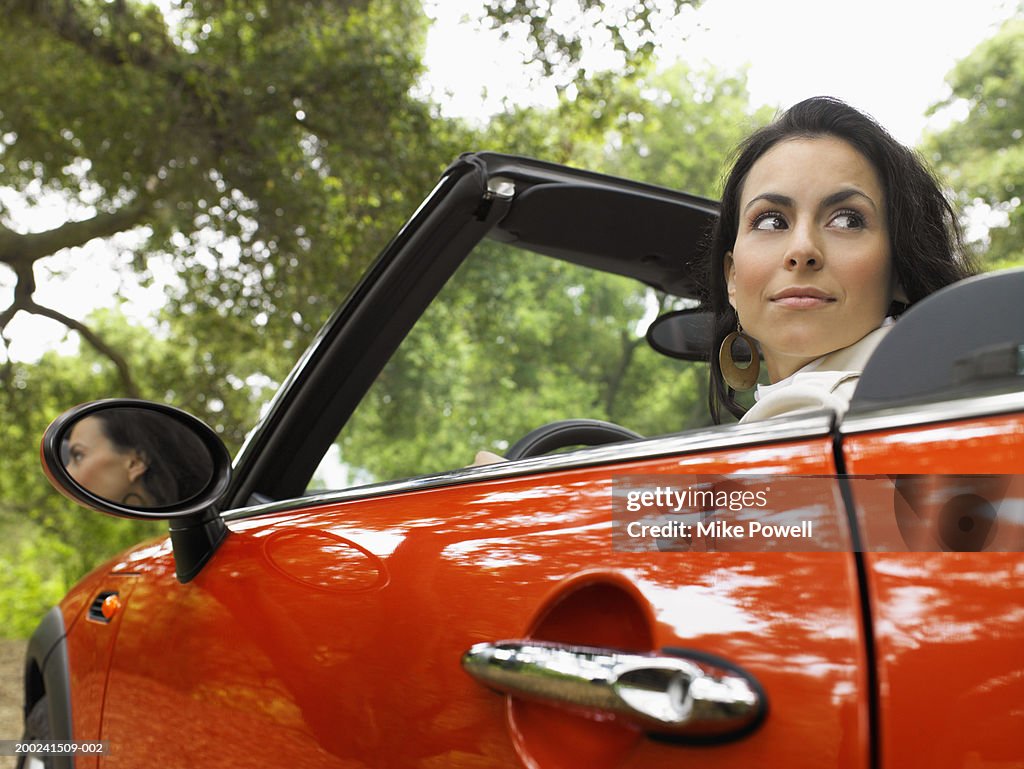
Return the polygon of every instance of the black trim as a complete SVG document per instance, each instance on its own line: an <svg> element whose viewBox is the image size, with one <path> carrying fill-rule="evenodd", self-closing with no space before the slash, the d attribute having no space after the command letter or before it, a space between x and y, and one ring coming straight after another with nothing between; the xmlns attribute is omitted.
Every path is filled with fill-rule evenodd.
<svg viewBox="0 0 1024 769"><path fill-rule="evenodd" d="M212 557L229 532L221 516L211 509L207 514L172 520L169 524L169 533L175 560L176 576L179 582L184 584L192 580Z"/></svg>
<svg viewBox="0 0 1024 769"><path fill-rule="evenodd" d="M515 203L490 237L530 251L588 267L593 270L626 276L675 296L695 298L700 296L704 237L714 227L715 215L703 202L700 206L658 189L639 189L618 184L618 180L603 179L600 186L588 180L529 186L516 196Z"/></svg>
<svg viewBox="0 0 1024 769"><path fill-rule="evenodd" d="M852 553L856 570L865 648L866 682L868 689L868 719L869 769L880 769L881 719L880 686L877 667L878 659L875 641L869 571L857 516L856 507L850 483L842 445L843 436L836 422L832 432L832 443L836 474L848 521Z"/></svg>
<svg viewBox="0 0 1024 769"><path fill-rule="evenodd" d="M851 415L887 408L1024 390L1024 267L970 277L939 290L910 307L881 341L864 368L850 404Z"/></svg>
<svg viewBox="0 0 1024 769"><path fill-rule="evenodd" d="M518 218L513 215L520 200L534 189L542 193L535 199L557 203L565 213L593 221L595 213L583 204L574 209L573 200L587 201L606 210L613 199L632 209L660 212L661 219L689 221L694 231L710 224L717 214L717 202L663 188L520 157L488 153L462 155L444 173L436 189L380 255L338 311L331 318L281 386L266 415L243 448L235 464L235 478L225 498L225 509L236 509L266 499L282 500L301 496L318 463L403 338L465 258L485 236L558 258L632 276L656 286L663 277L674 283L686 283L678 265L689 260L686 250L704 234L695 231L684 248L667 232L651 253L617 228L614 243L585 238L582 249L564 237L566 230L540 206L537 217ZM654 239L666 228L645 220L637 224ZM510 181L515 188L513 199L501 188L490 189L491 181Z"/></svg>
<svg viewBox="0 0 1024 769"><path fill-rule="evenodd" d="M256 480L246 480L255 474L249 466L261 466L260 455L265 453L268 445L279 443L274 438L295 395L302 387L309 374L327 354L331 338L369 293L372 287L380 278L396 255L410 238L411 231L433 213L458 178L457 174L446 173L428 198L405 226L387 245L358 282L348 297L326 322L280 386L271 402L267 412L245 444L236 459L234 477L227 496L227 508L247 504L250 498L273 497L255 489Z"/></svg>
<svg viewBox="0 0 1024 769"><path fill-rule="evenodd" d="M236 464L236 481L227 498L229 508L245 505L253 493L280 499L299 496L328 447L404 337L458 266L493 225L474 218L487 191L482 164L469 159L453 166L445 180L444 199L424 208L388 247L297 366ZM500 216L504 209L496 199L487 214L491 217Z"/></svg>
<svg viewBox="0 0 1024 769"><path fill-rule="evenodd" d="M109 624L111 620L103 614L103 607L105 600L111 596L118 596L118 591L101 591L95 598L89 608L87 616L89 620L105 624Z"/></svg>
<svg viewBox="0 0 1024 769"><path fill-rule="evenodd" d="M58 741L69 741L73 739L70 687L70 668L63 615L59 607L53 607L43 618L31 637L27 648L24 674L25 688L24 712L26 716L43 695L47 696L50 733L50 739ZM54 769L74 769L75 764L73 756L51 756Z"/></svg>
<svg viewBox="0 0 1024 769"><path fill-rule="evenodd" d="M759 697L760 707L751 722L740 730L717 736L694 737L670 735L648 732L646 736L655 741L677 745L696 746L712 746L730 743L746 737L761 727L767 717L769 710L769 700L764 688L754 675L742 667L724 658L704 651L681 647L662 647L661 653L690 659L732 672L745 679Z"/></svg>

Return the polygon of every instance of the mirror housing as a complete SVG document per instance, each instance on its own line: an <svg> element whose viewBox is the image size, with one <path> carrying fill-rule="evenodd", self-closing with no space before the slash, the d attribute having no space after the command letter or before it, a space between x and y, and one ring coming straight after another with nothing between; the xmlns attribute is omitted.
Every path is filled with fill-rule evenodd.
<svg viewBox="0 0 1024 769"><path fill-rule="evenodd" d="M646 336L648 344L656 351L667 356L688 361L707 362L711 359L714 322L713 312L702 307L695 307L665 313L654 320L649 327ZM750 360L749 350L744 356L744 350L738 345L734 352L735 361L743 363ZM759 357L763 357L758 349Z"/></svg>
<svg viewBox="0 0 1024 769"><path fill-rule="evenodd" d="M80 505L114 516L150 520L169 520L178 580L185 583L194 578L220 545L228 531L218 513L217 505L227 490L231 474L231 459L226 447L211 428L188 413L164 404L130 399L113 399L86 403L64 412L45 431L41 447L41 460L46 477L59 492Z"/></svg>
<svg viewBox="0 0 1024 769"><path fill-rule="evenodd" d="M665 313L654 320L649 327L646 336L648 344L655 350L664 355L682 360L704 362L708 361L709 357L713 332L713 317L711 312L701 307L696 307Z"/></svg>

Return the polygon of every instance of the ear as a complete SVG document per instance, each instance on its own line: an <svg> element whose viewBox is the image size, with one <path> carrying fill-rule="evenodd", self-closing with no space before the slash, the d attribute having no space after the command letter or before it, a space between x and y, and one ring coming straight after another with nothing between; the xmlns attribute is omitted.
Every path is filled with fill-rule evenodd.
<svg viewBox="0 0 1024 769"><path fill-rule="evenodd" d="M127 465L128 478L130 483L133 483L141 477L148 469L148 463L137 453L133 451L129 457Z"/></svg>
<svg viewBox="0 0 1024 769"><path fill-rule="evenodd" d="M726 283L728 300L730 304L734 309L736 308L735 295L736 290L735 285L735 266L733 256L731 251L726 251L724 258L723 266L724 272L724 278Z"/></svg>

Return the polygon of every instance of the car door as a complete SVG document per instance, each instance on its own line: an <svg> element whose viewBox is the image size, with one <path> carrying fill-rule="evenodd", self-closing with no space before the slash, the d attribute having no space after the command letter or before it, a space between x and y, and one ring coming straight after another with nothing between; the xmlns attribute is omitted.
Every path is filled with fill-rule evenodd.
<svg viewBox="0 0 1024 769"><path fill-rule="evenodd" d="M753 468L811 475L832 474L828 419L822 417L751 436L739 429L668 439L562 459L533 460L533 467L468 470L461 477L341 494L279 512L252 509L231 516L230 537L195 581L179 586L166 550L135 559L132 569L143 572L123 621L109 678L102 735L113 743L101 766L135 766L145 759L166 766L254 766L294 762L309 766L473 765L478 766L674 766L692 760L707 766L742 766L770 758L787 766L866 766L868 696L856 566L851 552L622 552L612 549L612 475L724 474ZM680 648L714 656L747 670L766 696L770 714L755 732L719 745L671 744L601 712L581 714L563 705L502 695L473 680L460 666L461 656L476 643L527 639L645 653ZM829 512L845 520L841 506Z"/></svg>
<svg viewBox="0 0 1024 769"><path fill-rule="evenodd" d="M395 387L390 367L416 368L425 359L447 364L459 356L450 336L418 343L414 325L469 254L495 243L692 297L692 261L713 204L688 196L520 159L486 155L466 157L453 167L299 364L240 457L225 519L231 532L194 580L178 583L169 546L161 542L133 552L112 570L137 575L107 677L101 736L112 744L99 765L381 767L433 766L532 767L729 766L755 765L868 767L870 754L871 696L859 566L836 466L834 416L824 413L750 426L680 428L665 423L660 437L470 468L473 449L504 421L511 442L521 410L556 419L586 415L593 405L588 364L600 354L596 341L574 362L542 361L544 369L476 383L482 364L505 363L527 342L494 331L485 312L509 312L510 305L476 307L471 292L454 294L498 348L467 366L463 391L494 393L492 412L460 411L423 376L412 390ZM738 725L676 735L598 699L567 693L563 678L540 691L511 693L475 668L471 648L512 640L521 655L549 656L584 668L608 659L704 666L715 692L736 683L759 704L755 717ZM620 491L654 479L753 484L785 476L814 480L796 493L830 547L746 547L727 541L652 540L621 547ZM621 412L655 426L670 409L632 395ZM524 382L538 376L560 376L553 404L534 404ZM523 256L498 254L483 272L528 270ZM671 682L654 676L635 689L644 698L668 696ZM594 293L570 276L564 294L570 311ZM379 440L379 424L420 425L390 445ZM437 428L454 420L466 437L451 450ZM412 473L380 475L392 453L411 463ZM664 380L641 367L647 390ZM480 666L493 672L507 645ZM546 350L566 347L545 331Z"/></svg>
<svg viewBox="0 0 1024 769"><path fill-rule="evenodd" d="M1015 766L1024 761L1024 573L1024 489L1021 472L1024 467L1024 315L1024 269L979 277L938 293L902 318L866 369L850 415L841 428L846 472L869 480L853 483L853 497L863 542L879 696L879 745L881 766Z"/></svg>

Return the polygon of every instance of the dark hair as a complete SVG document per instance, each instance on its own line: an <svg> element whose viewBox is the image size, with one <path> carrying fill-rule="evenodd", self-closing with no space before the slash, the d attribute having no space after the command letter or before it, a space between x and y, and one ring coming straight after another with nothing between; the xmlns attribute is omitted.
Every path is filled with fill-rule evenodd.
<svg viewBox="0 0 1024 769"><path fill-rule="evenodd" d="M920 157L895 139L873 119L836 98L815 96L791 107L770 124L754 132L737 148L735 162L724 183L719 217L712 232L705 285L708 293L705 299L714 316L709 396L709 404L714 422L719 423L721 404L739 418L745 411L736 401L734 391L725 384L718 360L718 349L727 335L736 329L737 316L728 301L724 269L725 254L733 248L738 232L740 198L746 177L757 160L774 146L786 140L830 136L846 141L872 164L883 186L893 269L911 305L936 290L971 275L975 270L963 247L963 237L955 211L944 196L939 183ZM892 308L895 315L903 311L908 304Z"/></svg>
<svg viewBox="0 0 1024 769"><path fill-rule="evenodd" d="M100 422L103 433L119 452L136 451L148 467L140 478L155 507L161 507L183 501L200 492L210 480L212 473L210 453L199 438L172 418L159 413L138 408L125 407L100 410L93 414Z"/></svg>

